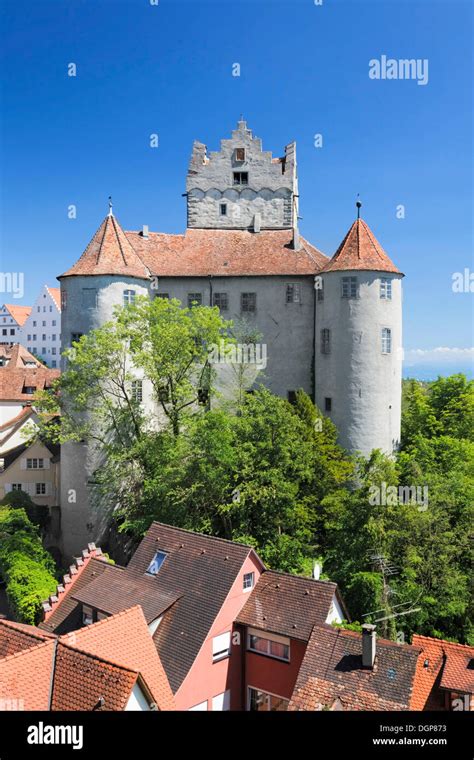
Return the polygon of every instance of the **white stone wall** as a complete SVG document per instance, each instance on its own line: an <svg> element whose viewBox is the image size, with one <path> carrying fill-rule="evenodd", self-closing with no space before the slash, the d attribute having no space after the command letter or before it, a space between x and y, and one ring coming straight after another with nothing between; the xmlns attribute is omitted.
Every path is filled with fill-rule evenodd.
<svg viewBox="0 0 474 760"><path fill-rule="evenodd" d="M30 352L41 359L51 368L60 368L61 342L61 312L46 286L44 286L33 305L31 313L18 333L18 341Z"/></svg>
<svg viewBox="0 0 474 760"><path fill-rule="evenodd" d="M11 315L4 304L0 309L0 344L7 344L20 342L19 335L22 327L19 324Z"/></svg>
<svg viewBox="0 0 474 760"><path fill-rule="evenodd" d="M261 228L275 229L292 227L297 215L297 193L296 152L294 143L285 147L285 160L274 160L270 152L262 151L261 139L253 137L245 122L239 122L238 128L232 132L232 138L221 140L221 151L208 153L203 143L195 142L188 172L186 186L188 201L188 227L215 228L223 229L230 228L246 229L253 227L256 213L260 215ZM248 172L248 185L234 185L233 172ZM239 147L245 150L244 161L238 160L236 151ZM225 216L220 213L220 206L224 202L227 207Z"/></svg>
<svg viewBox="0 0 474 760"><path fill-rule="evenodd" d="M329 272L323 275L324 289L324 300L316 303L315 365L316 403L324 413L326 396L332 399L332 410L328 415L339 429L341 444L349 450L369 454L373 448L379 448L388 454L398 447L400 436L402 345L402 304L401 275L386 275L376 272ZM359 295L357 299L341 298L341 279L344 275L358 277ZM380 299L380 276L389 276L392 280L392 300ZM392 330L392 349L390 354L382 354L381 333L384 326ZM330 330L331 350L329 355L320 353L321 331L324 327Z"/></svg>

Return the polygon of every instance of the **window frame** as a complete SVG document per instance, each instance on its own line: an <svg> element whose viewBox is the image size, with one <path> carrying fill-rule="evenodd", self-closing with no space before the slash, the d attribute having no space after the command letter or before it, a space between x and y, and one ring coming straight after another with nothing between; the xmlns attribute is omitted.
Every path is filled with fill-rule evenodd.
<svg viewBox="0 0 474 760"><path fill-rule="evenodd" d="M301 304L301 283L287 283L286 285L285 304L294 303Z"/></svg>
<svg viewBox="0 0 474 760"><path fill-rule="evenodd" d="M392 352L392 329L388 327L381 327L381 351L382 355L390 355Z"/></svg>
<svg viewBox="0 0 474 760"><path fill-rule="evenodd" d="M123 306L126 306L133 305L135 301L137 294L136 290L129 289L125 289L122 294L122 300Z"/></svg>
<svg viewBox="0 0 474 760"><path fill-rule="evenodd" d="M229 305L228 292L220 291L213 293L213 306L217 306L220 311L228 311ZM223 300L224 303L216 303L216 300Z"/></svg>
<svg viewBox="0 0 474 760"><path fill-rule="evenodd" d="M291 642L289 638L269 633L252 628L247 628L246 650L252 653L287 663L291 663ZM268 642L267 651L265 652L254 648L251 643L252 638L256 638ZM271 643L286 647L287 651L288 657L282 657L271 652Z"/></svg>
<svg viewBox="0 0 474 760"><path fill-rule="evenodd" d="M248 171L233 171L233 179L232 186L249 186L249 175Z"/></svg>
<svg viewBox="0 0 474 760"><path fill-rule="evenodd" d="M380 280L380 300L391 301L392 299L392 278L382 277Z"/></svg>
<svg viewBox="0 0 474 760"><path fill-rule="evenodd" d="M152 559L149 564L147 569L144 575L148 575L152 577L156 577L160 571L168 555L168 553L162 550L156 550ZM158 555L162 555L162 557L156 572L151 572L150 569L156 560Z"/></svg>
<svg viewBox="0 0 474 760"><path fill-rule="evenodd" d="M343 276L341 279L341 298L350 299L357 299L359 296L359 289L358 278L355 276ZM352 291L354 286L354 292ZM347 287L347 293L345 291Z"/></svg>
<svg viewBox="0 0 474 760"><path fill-rule="evenodd" d="M322 328L320 332L320 353L326 355L331 354L331 330L328 328Z"/></svg>
<svg viewBox="0 0 474 760"><path fill-rule="evenodd" d="M249 592L254 588L255 584L255 573L253 570L243 574L242 587L243 593L247 593ZM250 576L251 578L251 585L246 585L246 579Z"/></svg>
<svg viewBox="0 0 474 760"><path fill-rule="evenodd" d="M241 296L240 303L242 313L257 313L257 292L245 292L241 292ZM252 304L253 301L253 308L249 308Z"/></svg>
<svg viewBox="0 0 474 760"><path fill-rule="evenodd" d="M196 306L202 306L203 301L203 297L202 292L187 292L187 301L188 309L194 308Z"/></svg>
<svg viewBox="0 0 474 760"><path fill-rule="evenodd" d="M268 705L270 706L272 697L279 700L282 700L287 705L285 712L288 709L289 699L273 693L266 691L253 686L249 685L247 687L247 711L251 711L252 697L252 692L256 692L258 694L264 695L265 698L269 698ZM277 712L277 710L273 710L269 709L264 710L260 710L259 712L266 711L273 711Z"/></svg>
<svg viewBox="0 0 474 760"><path fill-rule="evenodd" d="M219 662L230 657L231 656L232 638L232 630L229 630L217 635L212 638L212 664ZM215 649L216 642L220 639L225 639L226 641L228 637L228 644L226 647L219 649Z"/></svg>

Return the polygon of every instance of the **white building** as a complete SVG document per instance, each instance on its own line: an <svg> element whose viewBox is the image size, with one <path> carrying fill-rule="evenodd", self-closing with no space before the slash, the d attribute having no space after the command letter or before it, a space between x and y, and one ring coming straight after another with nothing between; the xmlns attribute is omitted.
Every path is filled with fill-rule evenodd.
<svg viewBox="0 0 474 760"><path fill-rule="evenodd" d="M18 340L29 352L38 357L51 368L59 368L60 364L61 344L61 312L60 289L44 285L32 308L31 312L22 327Z"/></svg>
<svg viewBox="0 0 474 760"><path fill-rule="evenodd" d="M21 329L31 312L31 307L9 304L4 304L0 309L0 344L12 344L18 342Z"/></svg>

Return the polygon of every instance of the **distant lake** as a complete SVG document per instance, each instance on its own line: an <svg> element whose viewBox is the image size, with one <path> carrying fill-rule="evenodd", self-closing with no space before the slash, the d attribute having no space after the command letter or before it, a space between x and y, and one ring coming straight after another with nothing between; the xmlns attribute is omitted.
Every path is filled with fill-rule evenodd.
<svg viewBox="0 0 474 760"><path fill-rule="evenodd" d="M474 379L474 368L472 364L460 365L434 364L430 363L424 364L420 362L415 364L403 363L403 367L402 374L403 378L412 378L425 381L432 380L436 380L439 375L444 377L459 373L463 373L470 379Z"/></svg>

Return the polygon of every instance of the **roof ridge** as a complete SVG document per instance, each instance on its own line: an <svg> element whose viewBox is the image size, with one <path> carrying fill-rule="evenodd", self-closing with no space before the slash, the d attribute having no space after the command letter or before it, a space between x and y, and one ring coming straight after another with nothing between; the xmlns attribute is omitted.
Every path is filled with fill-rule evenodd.
<svg viewBox="0 0 474 760"><path fill-rule="evenodd" d="M90 658L111 666L134 674L138 676L142 672L138 670L127 666L91 652L84 650L77 646L63 641L59 638L58 645L63 646L67 649L81 654Z"/></svg>
<svg viewBox="0 0 474 760"><path fill-rule="evenodd" d="M326 585L331 585L337 588L337 583L329 580L319 579L311 578L313 577L299 575L283 571L276 570L269 568L262 571L261 578L266 574L271 573L276 575L288 577L292 579L296 579L307 582L310 581L316 583L320 583Z"/></svg>
<svg viewBox="0 0 474 760"><path fill-rule="evenodd" d="M467 644L463 644L459 642L451 642L447 640L426 636L422 634L413 633L412 641L415 636L418 639L422 639L425 641L433 642L439 644L442 648L443 646L454 647L458 647L465 650L470 650L474 651L474 646Z"/></svg>
<svg viewBox="0 0 474 760"><path fill-rule="evenodd" d="M0 659L0 668L4 663L9 662L17 658L21 657L34 651L38 650L47 646L54 645L56 641L56 637L54 638L49 638L45 641L41 641L31 646L6 656Z"/></svg>
<svg viewBox="0 0 474 760"><path fill-rule="evenodd" d="M1 618L0 621L0 626L7 627L11 629L40 640L43 641L50 638L51 634L43 633L36 630L30 631L25 631L24 627L20 627L26 625L26 624L17 623L17 621L13 621ZM35 628L34 625L30 627Z"/></svg>
<svg viewBox="0 0 474 760"><path fill-rule="evenodd" d="M256 553L255 548L250 545L236 541L198 532L192 530L170 525L157 521L153 521L144 535L144 539L152 526L158 526L188 534L208 539L219 542L242 547L252 550Z"/></svg>
<svg viewBox="0 0 474 760"><path fill-rule="evenodd" d="M126 615L135 610L139 610L142 614L145 625L147 625L142 608L140 604L135 604L130 607L108 616L89 625L68 633L59 635L60 640L72 636L83 638L82 634L87 632L92 629L97 630L98 627L115 619Z"/></svg>

